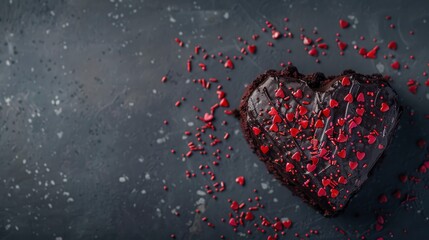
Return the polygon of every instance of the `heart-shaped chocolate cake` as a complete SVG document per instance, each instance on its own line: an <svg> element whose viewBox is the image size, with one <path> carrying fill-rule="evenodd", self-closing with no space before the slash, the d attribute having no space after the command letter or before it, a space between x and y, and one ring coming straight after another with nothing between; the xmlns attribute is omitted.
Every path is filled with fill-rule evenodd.
<svg viewBox="0 0 429 240"><path fill-rule="evenodd" d="M353 194L357 192L368 177L369 173L388 145L396 128L401 112L396 93L380 74L368 75L357 74L353 71L345 71L339 76L326 77L321 73L306 75L301 74L292 66L280 71L271 70L259 76L246 90L240 104L240 119L245 138L269 170L273 174L294 193L319 210L325 215L333 215L345 207Z"/></svg>

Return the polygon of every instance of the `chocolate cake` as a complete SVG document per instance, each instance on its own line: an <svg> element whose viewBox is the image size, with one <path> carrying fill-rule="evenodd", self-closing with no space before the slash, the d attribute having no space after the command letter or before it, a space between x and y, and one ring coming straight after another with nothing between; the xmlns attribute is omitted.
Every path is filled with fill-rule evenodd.
<svg viewBox="0 0 429 240"><path fill-rule="evenodd" d="M293 192L327 216L335 214L345 208L350 199L360 188L367 179L370 172L390 142L397 125L401 112L396 93L385 79L380 74L364 75L348 70L337 76L326 77L321 73L306 75L300 74L295 67L290 66L281 71L270 70L260 76L248 86L242 98L239 109L241 126L247 141L272 174Z"/></svg>

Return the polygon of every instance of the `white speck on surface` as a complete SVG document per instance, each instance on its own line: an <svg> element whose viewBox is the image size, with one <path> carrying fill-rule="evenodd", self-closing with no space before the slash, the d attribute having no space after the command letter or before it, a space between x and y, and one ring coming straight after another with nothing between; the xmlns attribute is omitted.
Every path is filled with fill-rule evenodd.
<svg viewBox="0 0 429 240"><path fill-rule="evenodd" d="M60 115L62 112L62 108L61 107L57 109L54 109L54 111L56 115Z"/></svg>
<svg viewBox="0 0 429 240"><path fill-rule="evenodd" d="M151 178L149 173L147 172L145 175L145 179L148 180L152 179Z"/></svg>
<svg viewBox="0 0 429 240"><path fill-rule="evenodd" d="M176 21L176 19L171 16L170 15L169 21L173 23L177 22Z"/></svg>
<svg viewBox="0 0 429 240"><path fill-rule="evenodd" d="M161 218L162 217L161 210L158 208L156 208L156 213L159 218Z"/></svg>
<svg viewBox="0 0 429 240"><path fill-rule="evenodd" d="M351 27L354 29L356 29L357 25L359 22L357 18L353 15L349 15L348 18L349 19L351 20Z"/></svg>
<svg viewBox="0 0 429 240"><path fill-rule="evenodd" d="M277 203L278 201L278 199L277 198L273 198L273 202Z"/></svg>
<svg viewBox="0 0 429 240"><path fill-rule="evenodd" d="M138 161L141 163L145 162L144 161L144 158L143 157L139 157Z"/></svg>
<svg viewBox="0 0 429 240"><path fill-rule="evenodd" d="M58 138L61 139L63 135L63 132L61 131L57 133Z"/></svg>
<svg viewBox="0 0 429 240"><path fill-rule="evenodd" d="M426 93L426 97L429 101L429 93Z"/></svg>
<svg viewBox="0 0 429 240"><path fill-rule="evenodd" d="M203 198L201 198L196 201L196 205L197 205L205 204L205 199Z"/></svg>
<svg viewBox="0 0 429 240"><path fill-rule="evenodd" d="M192 122L188 122L187 126L188 125L190 127L194 126L194 123Z"/></svg>
<svg viewBox="0 0 429 240"><path fill-rule="evenodd" d="M382 63L378 63L377 62L376 67L379 72L379 73L383 73L385 68L385 67Z"/></svg>
<svg viewBox="0 0 429 240"><path fill-rule="evenodd" d="M120 183L124 183L129 180L128 176L124 175L122 176L118 178L120 179L118 179Z"/></svg>
<svg viewBox="0 0 429 240"><path fill-rule="evenodd" d="M61 237L56 237L55 240L63 240L63 238Z"/></svg>
<svg viewBox="0 0 429 240"><path fill-rule="evenodd" d="M225 12L223 16L225 19L229 19L229 12Z"/></svg>
<svg viewBox="0 0 429 240"><path fill-rule="evenodd" d="M157 144L161 144L166 142L168 139L167 135L166 137L159 138L156 140Z"/></svg>
<svg viewBox="0 0 429 240"><path fill-rule="evenodd" d="M269 184L267 183L261 183L262 190L263 189L265 190L268 189Z"/></svg>
<svg viewBox="0 0 429 240"><path fill-rule="evenodd" d="M206 194L207 193L201 190L197 190L196 194L197 192L197 195L201 196L205 196Z"/></svg>
<svg viewBox="0 0 429 240"><path fill-rule="evenodd" d="M5 98L4 99L4 100L7 106L10 106L10 104L12 97L7 97Z"/></svg>

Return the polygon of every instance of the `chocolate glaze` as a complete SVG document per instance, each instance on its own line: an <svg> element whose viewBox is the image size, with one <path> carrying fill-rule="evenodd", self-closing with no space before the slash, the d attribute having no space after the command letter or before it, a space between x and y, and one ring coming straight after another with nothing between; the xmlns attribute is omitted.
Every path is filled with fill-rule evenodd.
<svg viewBox="0 0 429 240"><path fill-rule="evenodd" d="M306 75L300 74L295 67L289 67L281 71L270 70L258 77L245 91L239 108L241 125L245 137L250 145L265 164L269 172L273 174L294 193L319 210L325 215L333 215L345 208L350 199L367 179L369 173L389 143L396 128L401 112L396 93L381 75L364 75L348 70L337 76L326 77L321 73ZM338 102L338 107L330 106L331 98ZM291 128L300 131L294 138L291 134ZM275 94L278 89L283 90L284 96ZM260 146L266 146L269 150L264 154ZM352 96L352 101L348 102L343 98ZM254 127L260 130L260 134L255 135ZM287 162L290 170L285 171ZM302 93L297 92L298 88Z"/></svg>

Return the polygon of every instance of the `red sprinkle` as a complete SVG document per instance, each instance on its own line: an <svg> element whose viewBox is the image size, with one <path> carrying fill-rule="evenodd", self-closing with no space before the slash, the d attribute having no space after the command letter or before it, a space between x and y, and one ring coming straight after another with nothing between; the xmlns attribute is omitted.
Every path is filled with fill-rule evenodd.
<svg viewBox="0 0 429 240"><path fill-rule="evenodd" d="M373 59L377 58L376 57L377 52L379 48L379 46L375 46L374 48L369 51L366 55L366 57Z"/></svg>
<svg viewBox="0 0 429 240"><path fill-rule="evenodd" d="M229 107L229 103L227 99L226 98L222 98L220 101L219 105L223 107Z"/></svg>
<svg viewBox="0 0 429 240"><path fill-rule="evenodd" d="M318 52L316 48L313 48L309 50L308 53L309 55L314 57L318 56Z"/></svg>
<svg viewBox="0 0 429 240"><path fill-rule="evenodd" d="M400 63L398 61L394 61L391 65L392 68L396 70L398 70L400 67Z"/></svg>
<svg viewBox="0 0 429 240"><path fill-rule="evenodd" d="M387 112L389 109L389 105L385 104L387 103L382 103L380 109L380 111L385 112Z"/></svg>
<svg viewBox="0 0 429 240"><path fill-rule="evenodd" d="M318 193L317 193L319 197L326 196L326 190L324 188L320 188L318 191Z"/></svg>
<svg viewBox="0 0 429 240"><path fill-rule="evenodd" d="M387 46L389 49L393 50L397 50L397 43L394 41L390 41Z"/></svg>
<svg viewBox="0 0 429 240"><path fill-rule="evenodd" d="M254 54L256 51L256 46L254 45L248 45L247 48L250 53Z"/></svg>
<svg viewBox="0 0 429 240"><path fill-rule="evenodd" d="M358 164L358 162L350 161L349 164L350 169L354 170L355 169L357 168Z"/></svg>
<svg viewBox="0 0 429 240"><path fill-rule="evenodd" d="M237 183L242 186L245 184L245 180L244 176L239 176L235 179L236 183Z"/></svg>
<svg viewBox="0 0 429 240"><path fill-rule="evenodd" d="M339 23L340 27L343 29L350 27L349 26L349 22L345 20L341 19L340 18Z"/></svg>
<svg viewBox="0 0 429 240"><path fill-rule="evenodd" d="M234 69L234 65L232 61L229 59L225 62L224 67L227 68Z"/></svg>
<svg viewBox="0 0 429 240"><path fill-rule="evenodd" d="M339 40L338 45L339 49L342 51L344 51L347 47L347 43L340 41Z"/></svg>
<svg viewBox="0 0 429 240"><path fill-rule="evenodd" d="M263 152L262 153L266 154L269 150L269 147L264 145L263 145L259 147L261 148L259 149Z"/></svg>

